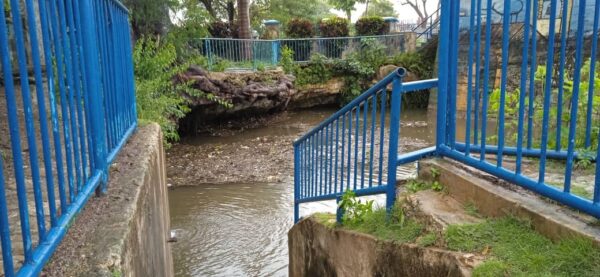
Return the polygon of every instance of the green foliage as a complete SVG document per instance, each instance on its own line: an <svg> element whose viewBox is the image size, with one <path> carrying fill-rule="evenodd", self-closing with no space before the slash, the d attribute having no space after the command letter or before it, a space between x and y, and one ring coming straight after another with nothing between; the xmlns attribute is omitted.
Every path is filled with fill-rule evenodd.
<svg viewBox="0 0 600 277"><path fill-rule="evenodd" d="M392 57L388 59L386 63L391 64L398 66L403 67L412 73L419 77L419 79L427 79L432 78L434 70L435 57L431 58L417 52L407 52L405 53L401 53Z"/></svg>
<svg viewBox="0 0 600 277"><path fill-rule="evenodd" d="M289 21L286 26L286 33L288 37L293 38L310 38L314 36L314 27L311 21L307 19L295 18Z"/></svg>
<svg viewBox="0 0 600 277"><path fill-rule="evenodd" d="M405 186L408 192L415 193L419 191L428 190L430 189L439 192L443 191L445 189L439 181L440 171L436 168L430 168L430 173L434 181L429 182L417 179L412 179L408 180Z"/></svg>
<svg viewBox="0 0 600 277"><path fill-rule="evenodd" d="M137 38L148 35L159 36L164 34L168 27L172 25L169 16L169 10L176 9L180 2L176 0L124 0L123 3L129 10L133 33L135 38Z"/></svg>
<svg viewBox="0 0 600 277"><path fill-rule="evenodd" d="M394 241L400 243L413 242L424 232L424 226L416 221L406 217L404 211L400 206L396 205L391 209L389 216L385 208L377 209L363 218L363 221L349 224L344 223L344 227L356 231L370 234L380 239Z"/></svg>
<svg viewBox="0 0 600 277"><path fill-rule="evenodd" d="M356 9L354 7L356 3L363 3L366 1L362 0L328 0L329 4L330 4L336 9L343 11L347 14L347 19L350 20L351 18L351 12Z"/></svg>
<svg viewBox="0 0 600 277"><path fill-rule="evenodd" d="M279 21L284 27L287 26L289 21L294 18L302 18L307 19L312 22L317 22L321 19L331 15L331 6L324 0L304 0L300 1L294 0L253 0L250 9L252 27L259 30L264 20L274 19Z"/></svg>
<svg viewBox="0 0 600 277"><path fill-rule="evenodd" d="M239 31L238 33L239 28L237 24L232 24L228 22L216 21L214 21L209 25L208 30L212 37L217 38L238 38L239 36Z"/></svg>
<svg viewBox="0 0 600 277"><path fill-rule="evenodd" d="M203 46L202 41L197 38L208 36L208 29L209 21L207 20L208 16L207 12L199 6L195 0L182 0L180 5L175 10L180 16L180 24L173 26L167 36L167 40L174 45L177 52L178 61L185 61L201 55L199 51Z"/></svg>
<svg viewBox="0 0 600 277"><path fill-rule="evenodd" d="M338 17L329 17L331 18L324 19L320 22L319 27L320 33L322 37L345 37L349 36L349 20L344 18Z"/></svg>
<svg viewBox="0 0 600 277"><path fill-rule="evenodd" d="M433 246L436 242L438 239L436 233L428 233L418 239L417 244L420 246L424 247Z"/></svg>
<svg viewBox="0 0 600 277"><path fill-rule="evenodd" d="M477 267L473 272L474 276L496 276L497 272L505 273L499 276L596 276L600 269L600 250L590 240L580 238L564 239L556 244L533 230L529 223L512 217L506 217L475 224L459 225L449 225L445 235L448 249L476 253L487 253L491 259Z"/></svg>
<svg viewBox="0 0 600 277"><path fill-rule="evenodd" d="M283 69L286 74L291 74L295 72L297 66L296 65L293 58L294 54L293 50L286 46L283 46L281 54L281 58L279 62L280 65Z"/></svg>
<svg viewBox="0 0 600 277"><path fill-rule="evenodd" d="M190 64L197 63L197 60L191 60L187 63L178 63L176 50L173 44L169 43L162 44L158 39L140 38L137 42L133 51L136 91L137 108L138 116L142 121L151 121L156 122L161 126L165 139L165 143L178 140L177 120L183 117L189 110L186 99L182 95L189 95L197 97L203 97L227 105L211 95L195 89L187 82L173 82L174 77L184 72Z"/></svg>
<svg viewBox="0 0 600 277"><path fill-rule="evenodd" d="M308 65L296 67L295 72L296 79L295 84L301 86L311 84L318 84L327 82L332 76L332 72L330 66L326 57L322 55L318 54L314 54L311 58Z"/></svg>
<svg viewBox="0 0 600 277"><path fill-rule="evenodd" d="M355 225L364 222L366 217L373 213L373 200L364 203L359 199L357 198L355 193L351 190L347 190L342 196L342 198L339 204L339 208L343 211L343 216L342 221L344 225Z"/></svg>
<svg viewBox="0 0 600 277"><path fill-rule="evenodd" d="M386 29L385 22L383 18L379 16L370 16L368 17L363 17L358 20L355 24L356 34L361 36L383 35Z"/></svg>
<svg viewBox="0 0 600 277"><path fill-rule="evenodd" d="M388 0L371 0L369 4L369 9L363 13L363 16L371 16L392 17L398 17L398 15L395 10L392 2Z"/></svg>

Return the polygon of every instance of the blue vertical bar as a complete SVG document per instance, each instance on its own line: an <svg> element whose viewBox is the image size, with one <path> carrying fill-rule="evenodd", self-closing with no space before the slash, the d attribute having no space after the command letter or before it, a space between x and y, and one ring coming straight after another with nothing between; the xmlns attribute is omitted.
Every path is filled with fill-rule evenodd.
<svg viewBox="0 0 600 277"><path fill-rule="evenodd" d="M500 99L499 116L498 145L497 158L497 167L502 167L503 155L504 148L505 117L505 112L507 77L507 68L509 56L509 39L510 21L511 1L504 1L503 31L502 40L502 56L501 79Z"/></svg>
<svg viewBox="0 0 600 277"><path fill-rule="evenodd" d="M323 152L323 147L325 143L324 140L324 130L322 130L318 133L319 137L319 148L318 152L319 168L318 175L319 173L319 196L324 194L324 190L324 172L323 159L324 161Z"/></svg>
<svg viewBox="0 0 600 277"><path fill-rule="evenodd" d="M73 111L69 105L71 97L73 85L72 81L73 77L71 67L70 52L70 47L68 41L66 17L64 7L64 2L59 0L57 8L58 12L58 20L61 34L62 56L64 64L64 68L66 68L66 79L67 87L61 95L61 107L63 111L62 115L65 135L65 143L69 149L67 153L68 159L67 168L68 166L69 180L69 201L73 203L75 196L75 182L78 182L77 177L72 175L77 173L77 163L75 160L76 152L75 145L72 145L74 139L73 134L73 122L71 118L74 118ZM75 168L73 168L73 163L75 163ZM63 71L60 68L59 71Z"/></svg>
<svg viewBox="0 0 600 277"><path fill-rule="evenodd" d="M555 28L557 5L556 0L552 0L550 8L550 23L549 27L547 60L546 70L546 74L543 110L543 115L542 130L547 130L549 121L551 93L552 91L552 73L554 56ZM544 183L547 147L548 139L548 131L542 132L541 145L541 150L539 174L539 183Z"/></svg>
<svg viewBox="0 0 600 277"><path fill-rule="evenodd" d="M45 65L47 74L46 75L48 87L48 93L53 134L57 177L59 188L64 186L65 179L64 181L63 163L58 122L58 115L56 107L55 94L55 80L52 59L53 54L50 36L49 37L50 31L48 24L48 18L46 6L46 1L38 1L42 39L44 47L44 51ZM51 178L47 183L48 195L49 203L53 203L54 207L50 206L51 226L53 227L57 225L56 210L56 204L54 200L55 196L54 186L53 182L55 178ZM63 193L61 200L61 212L64 214L66 210L66 198ZM52 172L51 167L50 170L46 169L46 172ZM40 103L40 105L46 105L41 103ZM53 209L55 210L53 215Z"/></svg>
<svg viewBox="0 0 600 277"><path fill-rule="evenodd" d="M27 196L24 177L22 151L17 110L17 103L16 103L14 82L12 72L12 66L10 58L9 42L6 23L5 13L3 11L0 15L0 58L2 62L2 70L4 77L5 94L9 124L11 146L17 191L18 204L19 210L19 215L25 260L27 262L32 261L31 240L27 200ZM0 6L5 12L4 2L3 0ZM11 5L13 12L16 8ZM3 228L8 228L7 224L6 227L2 226Z"/></svg>
<svg viewBox="0 0 600 277"><path fill-rule="evenodd" d="M342 140L341 147L342 147L341 151L340 162L340 193L344 192L343 180L344 182L344 168L345 148L345 140L346 120L346 114L342 114L342 130L341 134Z"/></svg>
<svg viewBox="0 0 600 277"><path fill-rule="evenodd" d="M564 83L565 74L566 52L566 46L568 30L567 28L568 2L570 1L562 1L561 30L560 61L559 69L558 72L559 76L558 85L557 108L556 121L556 135L555 140L556 144L555 148L556 152L561 150L561 142L563 105ZM552 74L549 71L548 74Z"/></svg>
<svg viewBox="0 0 600 277"><path fill-rule="evenodd" d="M325 152L324 150L325 159L324 164L325 162L324 169L324 176L323 174L324 180L324 184L325 186L324 191L325 195L330 193L329 186L330 188L330 184L328 181L330 173L328 170L329 166L328 164L329 160L328 149L328 145L330 144L329 135L329 125L324 128L325 129L324 134L325 138L324 139L324 144Z"/></svg>
<svg viewBox="0 0 600 277"><path fill-rule="evenodd" d="M49 20L51 21L56 58L57 77L60 99L61 115L63 126L63 138L65 146L65 156L67 168L67 184L70 188L73 182L71 148L70 143L69 128L67 123L68 113L65 103L67 102L65 94L63 61L64 62L62 33L59 29L58 17L56 13L56 6L55 1L50 1L50 15ZM59 178L59 195L61 202L61 212L64 213L67 211L68 202L67 200L65 182L60 182ZM58 177L60 178L63 174L63 163L58 163L58 158L62 156L62 152L59 148L56 152L61 154L57 154L57 169L59 172ZM60 139L55 138L55 145L60 146ZM52 63L46 66L49 68L53 68ZM57 129L54 133L58 133Z"/></svg>
<svg viewBox="0 0 600 277"><path fill-rule="evenodd" d="M44 166L46 173L46 183L48 190L48 204L52 226L54 226L56 222L56 205L54 195L54 179L52 175L52 164L51 149L49 139L49 132L47 124L47 116L44 92L44 87L41 66L40 55L40 51L38 47L38 41L37 28L28 28L31 48L36 88L37 103L40 126L40 137L42 141L42 145L44 162ZM30 26L37 26L35 16L33 3L31 0L27 0L26 4L28 24ZM35 164L30 165L35 167Z"/></svg>
<svg viewBox="0 0 600 277"><path fill-rule="evenodd" d="M529 40L530 27L531 5L531 0L526 0L525 9L525 16L524 37L523 42L521 72L520 80L519 105L517 135L517 145L516 166L515 173L520 175L522 167L522 154L523 142L525 101L527 90L527 79ZM530 82L534 82L534 80L530 80Z"/></svg>
<svg viewBox="0 0 600 277"><path fill-rule="evenodd" d="M490 57L491 35L491 31L492 19L491 14L492 0L487 0L486 19L486 34L485 39L484 62L484 81L482 94L483 94L482 108L481 129L481 145L480 160L485 161L486 138L487 134L487 117L489 89L490 67Z"/></svg>
<svg viewBox="0 0 600 277"><path fill-rule="evenodd" d="M72 117L72 129L76 168L76 173L78 181L77 186L77 191L79 192L84 182L84 168L83 153L85 149L84 145L80 144L83 140L82 128L81 124L82 120L80 84L81 77L79 70L79 61L78 48L76 36L77 29L73 16L72 2L70 3L66 0L66 12L69 31L69 36L70 48L72 55L71 57L73 77L73 85L69 99L69 105L71 109Z"/></svg>
<svg viewBox="0 0 600 277"><path fill-rule="evenodd" d="M105 120L104 110L102 107L103 102L100 87L100 66L98 56L98 45L96 33L96 29L93 12L92 0L80 0L80 12L82 19L82 25L83 45L86 70L86 81L88 85L88 90L90 101L91 126L93 137L94 153L94 160L95 170L102 172L103 179L100 191L106 192L108 168L106 159L107 155L106 146L106 131L104 127L104 118Z"/></svg>
<svg viewBox="0 0 600 277"><path fill-rule="evenodd" d="M25 51L25 45L21 18L19 1L15 0L11 0L11 11L13 22L13 28L15 37L19 71L20 83L26 128L27 140L29 148L29 157L31 174L33 185L34 198L38 231L40 241L45 238L46 232L44 217L44 209L42 197L38 160L36 136L34 127L30 88L28 82L29 79L27 65L27 57ZM38 66L39 68L39 59Z"/></svg>
<svg viewBox="0 0 600 277"><path fill-rule="evenodd" d="M396 173L398 150L398 141L400 121L402 84L402 77L404 73L403 71L400 75L394 79L392 93L391 102L390 125L389 147L388 154L388 169L386 195L386 210L390 213L396 198ZM400 71L404 69L397 69Z"/></svg>
<svg viewBox="0 0 600 277"><path fill-rule="evenodd" d="M6 189L4 181L3 168L4 168L3 163L2 157L0 154L0 236L2 251L2 255L3 267L5 276L14 276L14 268L13 261L11 240L10 235L10 229L8 217L8 212L6 199L6 195L5 191ZM3 3L0 3L1 10L4 10ZM6 27L0 25L0 28ZM5 18L2 18L3 23ZM3 28L1 32L3 32Z"/></svg>
<svg viewBox="0 0 600 277"><path fill-rule="evenodd" d="M528 111L527 115L528 119L527 142L527 149L531 149L533 145L533 134L534 124L533 120L534 114L535 87L535 74L537 70L537 23L538 5L539 1L533 1L533 5L532 18L533 21L531 30L532 38L532 48L530 70L530 78L529 91L528 100L529 98L528 107Z"/></svg>
<svg viewBox="0 0 600 277"><path fill-rule="evenodd" d="M600 11L600 0L596 0L595 3L594 21L593 26L592 43L592 47L590 57L590 71L588 92L587 111L586 120L585 143L585 148L591 148L591 138L593 106L594 93L595 85L596 67L598 39L598 34Z"/></svg>
<svg viewBox="0 0 600 277"><path fill-rule="evenodd" d="M329 134L330 136L328 140L329 152L329 160L328 158L329 164L329 168L328 172L329 172L328 179L329 189L330 187L329 193L335 193L335 189L336 187L334 183L333 182L333 148L334 150L333 143L333 132L334 134L333 126L333 122L327 127L330 129Z"/></svg>
<svg viewBox="0 0 600 277"><path fill-rule="evenodd" d="M477 39L476 50L476 66L475 64L476 70L475 75L476 77L475 84L476 92L475 90L474 109L475 112L474 117L474 136L473 140L474 144L478 144L478 136L479 128L478 130L479 112L479 99L481 92L480 86L481 54L481 24L482 0L477 0L477 28L476 35Z"/></svg>
<svg viewBox="0 0 600 277"><path fill-rule="evenodd" d="M334 183L333 183L335 187L334 191L337 195L338 192L341 192L341 190L339 191L337 190L338 186L337 187L338 181L338 161L339 133L339 118L335 121L336 123L335 142L335 151L334 176Z"/></svg>
<svg viewBox="0 0 600 277"><path fill-rule="evenodd" d="M383 173L384 175L383 165L384 153L385 121L387 109L386 107L387 99L387 88L383 88L381 91L381 104L380 115L381 113L380 122L380 128L379 151L379 163L378 182L378 186L381 186L383 183Z"/></svg>
<svg viewBox="0 0 600 277"><path fill-rule="evenodd" d="M459 31L460 33L459 25L460 1L457 0L452 2L453 3L451 17L452 15L449 48L450 52L449 67L449 89L450 93L448 96L449 110L447 110L448 116L447 132L450 146L454 149L456 138L456 117L457 103L458 81L458 59Z"/></svg>
<svg viewBox="0 0 600 277"><path fill-rule="evenodd" d="M354 184L353 186L355 191L357 189L358 167L358 163L359 155L358 151L359 145L359 127L360 121L359 123L360 117L360 106L359 104L356 108L356 118L355 133L354 154Z"/></svg>
<svg viewBox="0 0 600 277"><path fill-rule="evenodd" d="M362 160L361 181L361 188L364 188L365 178L365 171L366 163L365 165L366 146L367 132L366 134L367 127L367 123L368 107L369 99L367 98L364 103L363 114L363 123L362 144L362 150L361 148Z"/></svg>
<svg viewBox="0 0 600 277"><path fill-rule="evenodd" d="M476 6L473 0L471 0L470 7L469 35L469 42L468 60L467 101L466 113L465 136L465 156L469 156L470 152L471 136L471 115L472 111L471 104L472 106L473 84L473 49L475 42L475 33L473 29L475 22L475 10Z"/></svg>
<svg viewBox="0 0 600 277"><path fill-rule="evenodd" d="M299 219L299 206L298 201L299 197L300 171L300 149L301 148L296 145L294 145L294 223L297 223Z"/></svg>
<svg viewBox="0 0 600 277"><path fill-rule="evenodd" d="M579 96L580 90L581 74L583 63L583 49L585 22L586 4L586 0L580 0L579 4L580 4L579 10L576 43L575 63L573 85L573 90L571 100L571 108L568 144L566 170L565 174L564 191L569 193L570 191L574 158L575 142L577 119Z"/></svg>
<svg viewBox="0 0 600 277"><path fill-rule="evenodd" d="M452 0L448 1L441 1L440 4L441 14L438 53L438 66L439 70L438 83L439 83L438 92L436 135L436 149L446 145L447 103L447 97L449 93L448 79L449 77L449 58L447 49L449 49L450 28Z"/></svg>
<svg viewBox="0 0 600 277"><path fill-rule="evenodd" d="M369 171L369 188L372 187L373 183L373 171L374 159L375 131L375 127L377 123L377 94L376 92L372 98L371 97L372 104L371 125L371 136L370 144Z"/></svg>
<svg viewBox="0 0 600 277"><path fill-rule="evenodd" d="M352 141L351 137L352 133L352 126L353 114L351 109L348 113L348 126L349 124L348 131L348 148L347 169L347 189L350 189L351 181L351 163L352 145Z"/></svg>

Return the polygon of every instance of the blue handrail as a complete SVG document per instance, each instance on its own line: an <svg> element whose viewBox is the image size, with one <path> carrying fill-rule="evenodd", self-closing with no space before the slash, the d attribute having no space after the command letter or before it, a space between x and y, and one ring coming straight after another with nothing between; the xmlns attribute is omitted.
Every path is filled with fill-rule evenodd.
<svg viewBox="0 0 600 277"><path fill-rule="evenodd" d="M106 192L108 168L137 125L131 42L127 8L117 0L73 0L23 1L0 1L0 9L12 13L0 13L0 57L2 66L4 91L0 98L5 100L6 112L0 110L0 120L8 120L10 137L10 147L0 155L0 235L2 250L3 275L8 276L37 276L60 242L71 222L94 191ZM8 217L9 202L18 204L19 218ZM17 186L17 195L14 201L5 192L7 186ZM35 223L30 222L30 200L35 204ZM20 239L10 236L10 230L19 227ZM29 83L29 68L33 68L33 87ZM14 257L23 255L22 265L17 266ZM31 180L33 191L28 191L26 185ZM27 21L23 22L22 13L24 9ZM22 243L22 247L14 247L14 243ZM12 31L6 23L10 19ZM20 78L12 78L15 71ZM25 142L28 151L23 152ZM20 117L25 124L21 126Z"/></svg>

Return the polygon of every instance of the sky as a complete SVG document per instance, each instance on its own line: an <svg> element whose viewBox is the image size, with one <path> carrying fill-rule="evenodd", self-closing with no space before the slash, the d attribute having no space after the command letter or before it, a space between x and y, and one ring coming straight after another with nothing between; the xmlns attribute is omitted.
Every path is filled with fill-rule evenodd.
<svg viewBox="0 0 600 277"><path fill-rule="evenodd" d="M394 9L399 15L398 19L402 20L417 21L418 17L417 15L411 7L407 5L400 5L401 0L390 0L394 5ZM355 22L365 10L366 6L365 4L356 4L355 7L356 10L352 12L352 22ZM439 1L435 0L429 0L427 4L428 10L430 13L436 10L438 5ZM331 10L336 14L342 17L345 17L345 13L341 11L335 10Z"/></svg>

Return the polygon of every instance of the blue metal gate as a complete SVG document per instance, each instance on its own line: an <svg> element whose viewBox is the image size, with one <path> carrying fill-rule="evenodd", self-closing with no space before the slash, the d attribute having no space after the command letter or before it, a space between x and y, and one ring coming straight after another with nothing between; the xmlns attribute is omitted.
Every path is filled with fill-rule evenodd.
<svg viewBox="0 0 600 277"><path fill-rule="evenodd" d="M105 191L109 166L137 125L131 42L127 10L118 0L0 0L0 56L2 72L0 98L0 141L0 235L2 252L3 276L37 276L58 245L72 221L95 190Z"/></svg>
<svg viewBox="0 0 600 277"><path fill-rule="evenodd" d="M299 203L340 197L344 190L356 188L359 195L387 192L387 208L392 207L395 196L395 169L399 164L431 155L453 159L523 187L573 208L600 218L600 163L595 162L600 152L600 78L597 55L600 0L524 0L520 1L476 0L450 0L441 2L441 16L438 51L438 79L413 83L402 83L400 77L388 77L296 142L295 147L295 221L299 218ZM400 98L394 96L415 88L437 87L436 144L432 147L397 157ZM338 173L334 166L346 166L346 176L364 172L364 165L372 166L373 159L369 160L360 152L369 149L369 134L361 131L357 122L352 132L352 121L369 115L367 103L381 94L385 95L385 87L390 83L394 83L391 100L390 125L383 128L390 139L386 142L389 155L375 156L375 164L388 163L388 169L378 173L387 175L387 183L368 190L356 185L363 179L336 179ZM573 193L574 166L588 163L594 173L589 185L591 196L586 197ZM328 147L342 150L357 146L346 164L340 164L324 151ZM561 182L547 180L550 159L560 161ZM337 140L339 123L344 127L338 132L356 140L352 143ZM360 138L366 138L367 143L360 147ZM368 150L366 157L373 158ZM326 169L333 164L335 169Z"/></svg>

